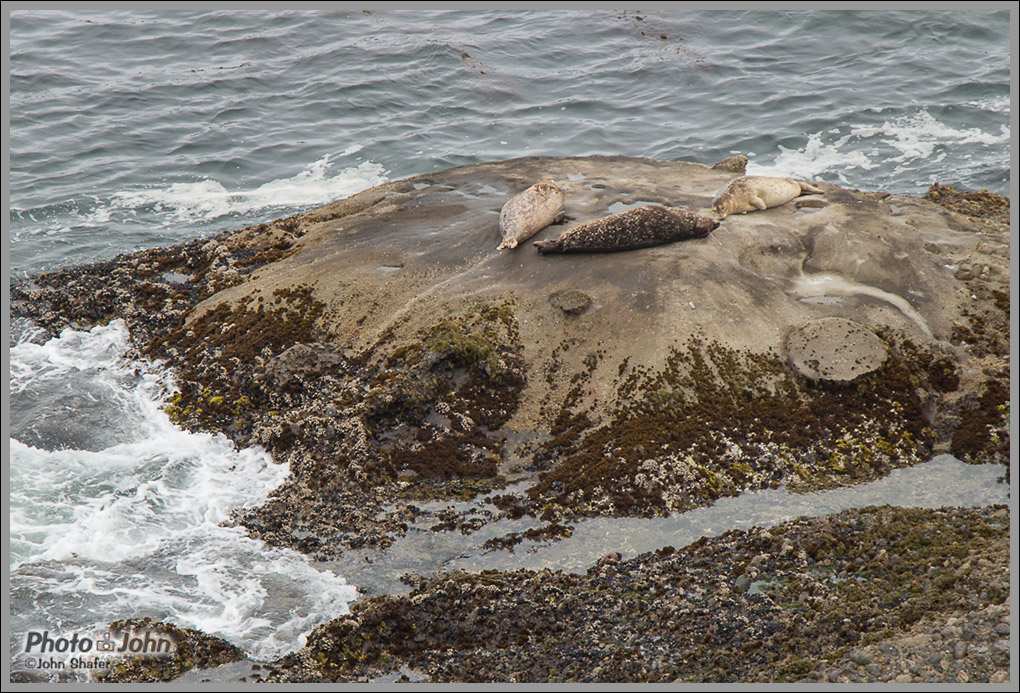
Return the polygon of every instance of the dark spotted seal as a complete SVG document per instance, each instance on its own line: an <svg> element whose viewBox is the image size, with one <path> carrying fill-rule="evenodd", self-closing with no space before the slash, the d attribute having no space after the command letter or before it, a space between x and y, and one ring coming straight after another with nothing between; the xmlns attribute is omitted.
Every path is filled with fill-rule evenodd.
<svg viewBox="0 0 1020 693"><path fill-rule="evenodd" d="M653 246L704 237L720 225L717 220L690 212L656 205L638 208L594 220L568 229L558 239L535 242L535 246L542 253L614 252Z"/></svg>
<svg viewBox="0 0 1020 693"><path fill-rule="evenodd" d="M754 210L763 210L784 204L805 193L823 193L823 191L806 183L799 182L789 178L754 176L742 176L730 182L726 187L713 201L713 211L719 220L731 215Z"/></svg>
<svg viewBox="0 0 1020 693"><path fill-rule="evenodd" d="M503 239L497 250L512 249L542 229L558 220L562 220L564 212L564 193L552 180L544 180L508 200L501 210L499 225Z"/></svg>

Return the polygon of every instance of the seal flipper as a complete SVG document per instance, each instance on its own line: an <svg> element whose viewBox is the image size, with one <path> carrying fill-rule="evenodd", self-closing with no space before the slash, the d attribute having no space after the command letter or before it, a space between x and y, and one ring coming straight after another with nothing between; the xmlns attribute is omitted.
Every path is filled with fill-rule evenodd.
<svg viewBox="0 0 1020 693"><path fill-rule="evenodd" d="M544 241L537 241L532 244L536 247L541 254L552 253L563 253L562 246L558 240L548 240Z"/></svg>
<svg viewBox="0 0 1020 693"><path fill-rule="evenodd" d="M758 196L751 196L748 200L749 203L759 210L766 210L767 206L765 202Z"/></svg>
<svg viewBox="0 0 1020 693"><path fill-rule="evenodd" d="M807 183L797 181L801 188L801 194L824 194L824 191Z"/></svg>

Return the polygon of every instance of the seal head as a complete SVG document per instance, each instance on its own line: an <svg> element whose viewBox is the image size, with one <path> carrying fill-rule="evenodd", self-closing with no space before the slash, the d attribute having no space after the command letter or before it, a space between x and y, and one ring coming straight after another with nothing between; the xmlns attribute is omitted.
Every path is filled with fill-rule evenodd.
<svg viewBox="0 0 1020 693"><path fill-rule="evenodd" d="M574 253L613 252L653 246L704 237L720 225L717 220L685 211L656 205L643 207L604 217L568 229L555 240L540 241L533 243L540 253Z"/></svg>

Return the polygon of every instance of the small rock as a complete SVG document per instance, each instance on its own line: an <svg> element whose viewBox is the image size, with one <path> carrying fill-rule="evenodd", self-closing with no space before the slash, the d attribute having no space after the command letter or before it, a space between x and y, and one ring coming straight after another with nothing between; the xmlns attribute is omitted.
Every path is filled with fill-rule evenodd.
<svg viewBox="0 0 1020 693"><path fill-rule="evenodd" d="M1005 683L1010 680L1008 671L1000 671L995 672L990 676L989 681L991 683Z"/></svg>
<svg viewBox="0 0 1020 693"><path fill-rule="evenodd" d="M1010 623L1001 623L996 624L994 628L995 633L1002 635L1010 635Z"/></svg>
<svg viewBox="0 0 1020 693"><path fill-rule="evenodd" d="M875 663L870 663L864 668L869 675L877 677L882 673L882 668L879 664Z"/></svg>
<svg viewBox="0 0 1020 693"><path fill-rule="evenodd" d="M965 658L967 654L968 650L968 644L963 641L958 641L954 646L953 653L954 659L959 660Z"/></svg>
<svg viewBox="0 0 1020 693"><path fill-rule="evenodd" d="M898 675L893 679L893 683L910 683L913 681L913 677L908 673L905 673Z"/></svg>
<svg viewBox="0 0 1020 693"><path fill-rule="evenodd" d="M751 580L748 574L744 573L736 579L735 584L736 589L742 592L746 592L749 588Z"/></svg>
<svg viewBox="0 0 1020 693"><path fill-rule="evenodd" d="M891 565L897 565L901 562L901 558L897 555L894 555L889 558Z"/></svg>
<svg viewBox="0 0 1020 693"><path fill-rule="evenodd" d="M973 279L973 274L971 270L966 268L961 267L956 271L954 275L956 279L963 281L968 281Z"/></svg>
<svg viewBox="0 0 1020 693"><path fill-rule="evenodd" d="M930 664L934 665L938 665L942 660L944 655L940 652L938 652L930 655L928 660Z"/></svg>
<svg viewBox="0 0 1020 693"><path fill-rule="evenodd" d="M792 331L786 340L786 352L791 365L804 376L814 380L849 381L879 368L888 358L888 347L873 331L860 323L836 317L828 317L809 322Z"/></svg>
<svg viewBox="0 0 1020 693"><path fill-rule="evenodd" d="M870 654L864 650L857 649L851 652L850 656L850 660L859 665L864 666L870 663L871 659Z"/></svg>
<svg viewBox="0 0 1020 693"><path fill-rule="evenodd" d="M714 169L727 171L736 173L745 174L748 161L747 157L743 155L734 155L736 156L727 157L716 162L712 167Z"/></svg>
<svg viewBox="0 0 1020 693"><path fill-rule="evenodd" d="M887 655L894 655L898 653L897 648L891 644L887 642L883 642L878 645L879 651Z"/></svg>
<svg viewBox="0 0 1020 693"><path fill-rule="evenodd" d="M828 672L827 676L827 680L832 683L836 683L840 681L842 677L841 671L837 669L833 669Z"/></svg>
<svg viewBox="0 0 1020 693"><path fill-rule="evenodd" d="M591 297L582 291L574 290L568 290L552 294L549 298L550 303L554 306L559 308L569 315L579 315L588 309L592 302Z"/></svg>
<svg viewBox="0 0 1020 693"><path fill-rule="evenodd" d="M611 551L604 554L598 563L601 565L610 564L616 564L620 562L621 558L621 554L615 551Z"/></svg>

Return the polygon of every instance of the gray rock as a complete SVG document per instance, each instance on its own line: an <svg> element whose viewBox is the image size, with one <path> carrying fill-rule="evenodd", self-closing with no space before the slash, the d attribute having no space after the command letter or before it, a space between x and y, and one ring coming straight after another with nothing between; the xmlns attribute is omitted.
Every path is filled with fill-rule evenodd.
<svg viewBox="0 0 1020 693"><path fill-rule="evenodd" d="M736 589L742 592L746 592L750 586L751 580L748 574L744 573L736 579L735 584Z"/></svg>
<svg viewBox="0 0 1020 693"><path fill-rule="evenodd" d="M851 661L861 666L864 666L870 663L871 657L867 651L858 649L851 652L849 657Z"/></svg>
<svg viewBox="0 0 1020 693"><path fill-rule="evenodd" d="M816 380L849 381L879 368L888 357L888 351L884 342L868 328L856 322L836 317L829 317L807 323L792 332L787 339L786 345L788 358L796 370L806 377Z"/></svg>
<svg viewBox="0 0 1020 693"><path fill-rule="evenodd" d="M827 680L832 683L836 683L840 681L842 677L842 672L837 669L833 669L828 672L827 676Z"/></svg>
<svg viewBox="0 0 1020 693"><path fill-rule="evenodd" d="M1010 635L1010 625L1007 623L997 623L994 628L995 633L1001 635Z"/></svg>
<svg viewBox="0 0 1020 693"><path fill-rule="evenodd" d="M962 641L958 641L954 646L953 653L954 659L958 660L962 659L966 657L968 652L968 643Z"/></svg>
<svg viewBox="0 0 1020 693"><path fill-rule="evenodd" d="M588 294L578 290L567 290L552 294L549 299L551 304L569 315L579 315L588 309L593 301Z"/></svg>
<svg viewBox="0 0 1020 693"><path fill-rule="evenodd" d="M865 668L866 672L871 676L878 677L883 672L882 668L879 664L875 663L869 663Z"/></svg>

